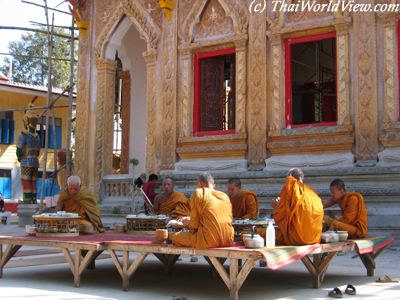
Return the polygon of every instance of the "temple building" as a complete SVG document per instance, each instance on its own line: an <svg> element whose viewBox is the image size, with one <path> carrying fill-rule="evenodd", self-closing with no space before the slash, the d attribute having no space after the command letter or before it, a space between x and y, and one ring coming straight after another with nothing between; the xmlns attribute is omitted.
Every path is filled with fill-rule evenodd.
<svg viewBox="0 0 400 300"><path fill-rule="evenodd" d="M387 10L383 12L319 11L287 11L274 9L272 1L232 0L158 1L152 0L87 1L82 9L82 17L88 24L80 39L78 95L77 99L76 172L97 192L104 188L109 195L121 187L114 183L144 172L149 173L173 174L179 181L205 170L224 178L233 174L241 177L265 199L278 193L285 173L291 167L302 167L315 189L327 194L330 179L341 177L350 183L350 187L368 195L371 207L380 206L381 200L390 196L389 206L400 203L399 56L399 12ZM396 1L381 1L365 0L366 4L395 5ZM129 162L133 157L140 162L133 171ZM112 191L103 184L113 182ZM400 224L391 222L393 227L400 228ZM322 5L330 1L318 0Z"/></svg>

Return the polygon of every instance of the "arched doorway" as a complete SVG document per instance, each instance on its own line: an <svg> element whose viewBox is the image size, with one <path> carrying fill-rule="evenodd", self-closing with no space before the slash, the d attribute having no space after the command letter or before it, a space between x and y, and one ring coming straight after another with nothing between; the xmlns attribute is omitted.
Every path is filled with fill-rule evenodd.
<svg viewBox="0 0 400 300"><path fill-rule="evenodd" d="M146 51L146 42L140 38L140 34L134 25L128 17L124 17L119 24L110 37L105 49L105 59L115 61L115 74L114 85L115 87L113 111L113 157L111 158L113 162L113 173L130 174L137 176L146 170L146 148L147 126L147 103L146 99L147 87L146 63L142 54ZM129 160L136 159L140 162L133 170L130 166Z"/></svg>

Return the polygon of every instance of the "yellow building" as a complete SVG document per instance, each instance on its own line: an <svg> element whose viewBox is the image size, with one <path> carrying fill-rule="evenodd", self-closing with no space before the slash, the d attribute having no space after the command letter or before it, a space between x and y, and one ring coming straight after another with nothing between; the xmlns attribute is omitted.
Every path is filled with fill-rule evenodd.
<svg viewBox="0 0 400 300"><path fill-rule="evenodd" d="M5 76L0 74L0 141L0 190L5 198L8 209L15 210L17 201L22 199L22 189L20 183L20 174L19 163L16 156L16 145L19 135L23 129L23 125L22 118L24 114L24 109L34 100L34 107L45 107L47 104L47 89L44 87L34 86L10 82ZM49 139L49 147L46 170L48 176L54 169L54 158L53 143L57 149L61 149L65 147L67 134L68 108L68 96L61 96L60 100L56 101L56 106L63 106L54 110L56 139L55 144L51 133ZM45 141L44 136L46 129L45 117L43 115L39 120L37 127L37 131L41 138L41 143L43 148ZM41 172L43 164L43 149L40 154L39 178L41 178ZM60 96L62 91L58 90L53 92L55 97ZM45 110L41 109L36 111L39 115ZM58 189L57 182L53 193ZM37 181L40 185L41 180Z"/></svg>

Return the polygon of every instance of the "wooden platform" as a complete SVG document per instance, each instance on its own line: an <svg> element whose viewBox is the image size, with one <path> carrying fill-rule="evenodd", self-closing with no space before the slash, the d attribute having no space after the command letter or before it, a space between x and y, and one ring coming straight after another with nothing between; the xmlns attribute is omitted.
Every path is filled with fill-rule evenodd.
<svg viewBox="0 0 400 300"><path fill-rule="evenodd" d="M135 235L110 232L99 234L86 235L75 237L56 237L8 236L0 236L0 278L3 274L3 268L22 246L33 246L57 248L61 250L73 274L75 287L79 287L83 271L90 266L103 251L108 251L116 268L121 276L123 289L128 291L130 279L148 254L153 254L164 264L166 272L169 274L180 255L191 256L204 256L209 263L217 272L227 287L230 293L230 299L238 299L238 293L241 287L258 260L265 260L268 268L274 270L292 263L301 260L312 277L312 284L313 288L319 288L330 264L338 252L357 251L367 270L367 275L372 276L376 266L375 259L385 248L393 242L394 238L374 238L326 244L319 244L303 246L281 246L270 249L246 249L239 244L233 247L206 249L202 250L198 249L179 247L155 242L152 236L146 235ZM139 253L134 260L130 261L130 251ZM117 251L121 251L123 256L117 257ZM224 265L228 266L227 270Z"/></svg>

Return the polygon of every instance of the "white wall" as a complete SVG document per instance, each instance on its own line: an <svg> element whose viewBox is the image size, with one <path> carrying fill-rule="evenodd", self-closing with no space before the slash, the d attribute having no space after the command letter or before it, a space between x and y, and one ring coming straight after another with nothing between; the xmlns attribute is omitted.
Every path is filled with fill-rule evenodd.
<svg viewBox="0 0 400 300"><path fill-rule="evenodd" d="M139 33L132 24L122 41L122 45L125 51L120 53L126 55L128 59L122 59L123 63L129 60L130 64L129 68L131 76L130 131L129 158L136 158L139 160L139 164L135 169L135 176L138 176L140 173L145 172L146 166L146 147L147 125L147 113L146 92L147 78L145 61L142 54L146 51L146 42L140 38ZM124 70L128 70L124 64Z"/></svg>

